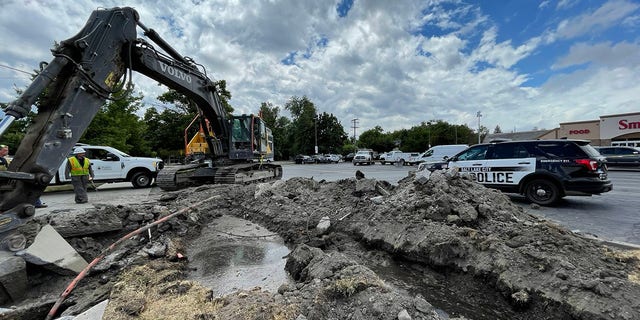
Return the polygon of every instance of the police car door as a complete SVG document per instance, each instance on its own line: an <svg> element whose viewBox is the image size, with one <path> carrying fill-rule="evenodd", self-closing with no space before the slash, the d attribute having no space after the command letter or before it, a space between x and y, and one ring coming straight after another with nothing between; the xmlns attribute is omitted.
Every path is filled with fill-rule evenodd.
<svg viewBox="0 0 640 320"><path fill-rule="evenodd" d="M486 157L486 164L488 168L481 176L477 176L477 181L486 185L504 190L517 191L520 181L529 174L535 172L536 164L536 158L530 155L526 148L520 143L514 142L498 143L491 146L488 151Z"/></svg>
<svg viewBox="0 0 640 320"><path fill-rule="evenodd" d="M467 173L477 182L487 186L504 190L516 189L521 179L528 174L535 170L535 158L527 158L529 153L521 153L517 151L522 147L519 144L509 143L504 144L486 145L479 145L471 147L458 155L449 164L450 167L458 167L461 173Z"/></svg>

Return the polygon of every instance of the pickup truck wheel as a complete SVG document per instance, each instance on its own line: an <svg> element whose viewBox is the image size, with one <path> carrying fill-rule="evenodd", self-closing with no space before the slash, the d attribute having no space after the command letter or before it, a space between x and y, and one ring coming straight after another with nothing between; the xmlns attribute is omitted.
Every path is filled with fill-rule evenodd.
<svg viewBox="0 0 640 320"><path fill-rule="evenodd" d="M136 188L144 188L149 187L151 186L152 178L150 174L148 173L143 172L139 172L135 174L134 174L131 181L135 189Z"/></svg>
<svg viewBox="0 0 640 320"><path fill-rule="evenodd" d="M561 198L559 190L557 186L552 182L548 180L544 179L536 179L527 183L524 190L525 195L528 200L534 203L541 205L550 205L555 203Z"/></svg>

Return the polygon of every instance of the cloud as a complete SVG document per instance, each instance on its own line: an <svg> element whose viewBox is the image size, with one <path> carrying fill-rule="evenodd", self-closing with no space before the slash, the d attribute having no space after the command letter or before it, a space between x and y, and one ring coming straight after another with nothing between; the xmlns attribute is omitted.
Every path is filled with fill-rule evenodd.
<svg viewBox="0 0 640 320"><path fill-rule="evenodd" d="M600 7L594 11L561 21L558 25L556 30L550 35L550 39L571 39L593 32L599 32L619 23L623 19L627 17L640 8L640 4L623 0L609 1L605 3Z"/></svg>
<svg viewBox="0 0 640 320"><path fill-rule="evenodd" d="M610 68L640 65L640 45L637 43L631 43L625 41L614 44L607 42L592 44L582 42L572 46L568 54L558 59L552 66L553 69L559 69L589 63L591 63Z"/></svg>
<svg viewBox="0 0 640 320"><path fill-rule="evenodd" d="M232 96L231 103L238 113L255 113L263 101L282 107L292 96L308 96L321 112L333 113L348 131L354 118L360 119L358 133L378 125L387 131L410 127L423 121L438 119L475 128L477 124L476 112L481 109L483 125L492 128L498 125L505 129L552 128L559 122L594 119L599 114L611 114L619 110L630 111L629 103L640 91L636 40L616 41L598 37L601 31L617 24L638 25L633 15L639 4L627 1L607 2L599 8L569 16L565 13L574 10L558 10L562 22L548 34L535 34L515 40L514 31L501 27L496 12L483 11L481 7L457 0L443 1L354 1L347 15L341 17L337 11L338 1L293 0L267 1L262 0L179 2L149 4L145 0L127 2L139 12L141 22L154 29L176 50L206 67L209 76L215 80L225 79ZM80 30L94 9L122 5L114 1L83 0L54 2L33 0L4 2L0 11L0 63L29 71L37 67L39 62L52 60L49 50L53 43L70 37ZM527 87L527 81L536 76L518 71L514 65L535 60L540 51L549 54L550 72L547 83L537 87ZM0 67L0 102L15 99L12 82L23 88L29 83L25 76ZM134 74L134 82L149 106L158 104L153 98L166 90L142 75ZM543 39L570 41L587 33L593 40L576 43L558 56ZM536 17L545 26L554 23L542 14ZM573 1L561 1L556 7L569 8ZM292 52L292 64L281 63ZM548 69L545 64L533 68Z"/></svg>

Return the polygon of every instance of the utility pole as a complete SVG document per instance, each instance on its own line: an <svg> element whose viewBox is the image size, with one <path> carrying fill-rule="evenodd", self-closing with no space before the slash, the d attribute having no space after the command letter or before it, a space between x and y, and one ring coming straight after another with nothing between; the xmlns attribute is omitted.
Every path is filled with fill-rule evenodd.
<svg viewBox="0 0 640 320"><path fill-rule="evenodd" d="M354 144L357 148L356 131L357 127L358 129L358 123L359 119L357 118L355 118L350 121L354 124L352 124L353 132L353 136Z"/></svg>
<svg viewBox="0 0 640 320"><path fill-rule="evenodd" d="M481 136L480 123L480 119L482 116L481 112L479 111L477 112L478 124L478 144L482 143L481 142Z"/></svg>
<svg viewBox="0 0 640 320"><path fill-rule="evenodd" d="M318 148L317 135L317 123L318 117L316 114L314 117L315 139L315 153L317 156L318 152Z"/></svg>
<svg viewBox="0 0 640 320"><path fill-rule="evenodd" d="M459 143L457 141L457 125L454 125L454 129L455 143L455 144Z"/></svg>
<svg viewBox="0 0 640 320"><path fill-rule="evenodd" d="M431 121L430 119L427 123L428 127L428 149L432 148L431 147Z"/></svg>

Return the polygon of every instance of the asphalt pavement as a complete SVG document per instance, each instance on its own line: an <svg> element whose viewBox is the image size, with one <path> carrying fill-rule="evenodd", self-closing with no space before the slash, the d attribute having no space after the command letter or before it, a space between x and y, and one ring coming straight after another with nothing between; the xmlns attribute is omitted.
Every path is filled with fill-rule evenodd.
<svg viewBox="0 0 640 320"><path fill-rule="evenodd" d="M36 209L36 215L51 213L61 213L76 210L85 210L100 204L109 204L113 205L124 204L132 204L148 202L154 202L160 195L163 191L156 187L135 189L130 182L122 182L118 183L107 183L98 185L96 190L89 188L88 193L89 202L81 204L75 204L75 195L71 185L57 186L48 188L41 197L42 202L46 204L47 208L40 208Z"/></svg>

